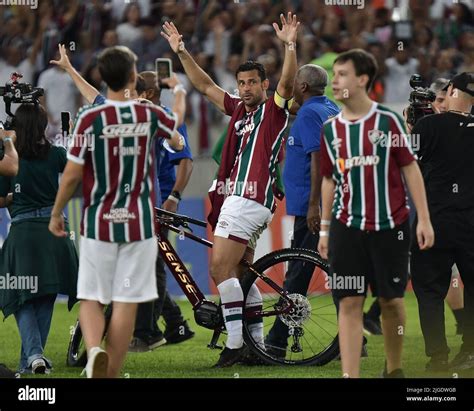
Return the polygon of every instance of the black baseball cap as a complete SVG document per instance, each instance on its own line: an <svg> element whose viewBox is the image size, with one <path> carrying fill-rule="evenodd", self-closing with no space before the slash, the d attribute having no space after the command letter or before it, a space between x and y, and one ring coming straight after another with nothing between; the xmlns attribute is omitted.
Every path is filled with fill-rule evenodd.
<svg viewBox="0 0 474 411"><path fill-rule="evenodd" d="M454 88L458 89L469 94L469 95L474 96L474 72L463 72L453 77L445 87L443 90L446 91L451 83Z"/></svg>

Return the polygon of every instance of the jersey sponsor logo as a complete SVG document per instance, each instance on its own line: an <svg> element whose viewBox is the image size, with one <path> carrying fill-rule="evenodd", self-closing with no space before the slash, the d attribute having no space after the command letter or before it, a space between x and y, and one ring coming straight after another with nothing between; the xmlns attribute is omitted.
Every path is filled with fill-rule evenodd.
<svg viewBox="0 0 474 411"><path fill-rule="evenodd" d="M129 212L129 210L125 208L115 208L117 209L112 209L107 213L103 213L103 220L111 222L115 224L119 224L128 223L130 219L131 220L137 219L135 213L131 212Z"/></svg>
<svg viewBox="0 0 474 411"><path fill-rule="evenodd" d="M239 136L245 135L246 133L250 133L255 129L255 125L253 122L245 125L239 129L237 129L239 130L235 133Z"/></svg>
<svg viewBox="0 0 474 411"><path fill-rule="evenodd" d="M355 156L347 159L339 158L336 161L337 168L340 173L344 173L347 170L349 170L354 167L367 166L373 166L377 165L380 161L380 157L377 155L369 155L367 156Z"/></svg>
<svg viewBox="0 0 474 411"><path fill-rule="evenodd" d="M123 124L118 124L108 125L103 128L102 134L101 138L121 138L126 137L147 136L150 134L151 126L151 122L147 122L145 123Z"/></svg>

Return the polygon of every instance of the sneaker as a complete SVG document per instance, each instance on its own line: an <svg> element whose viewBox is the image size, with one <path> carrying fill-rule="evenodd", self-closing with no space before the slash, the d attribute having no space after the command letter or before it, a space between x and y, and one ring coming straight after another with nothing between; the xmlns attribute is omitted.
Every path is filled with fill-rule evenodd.
<svg viewBox="0 0 474 411"><path fill-rule="evenodd" d="M86 374L87 378L107 378L107 373L109 357L106 351L99 347L92 347L88 354L88 361L84 370Z"/></svg>
<svg viewBox="0 0 474 411"><path fill-rule="evenodd" d="M45 374L46 372L46 363L44 359L42 358L38 358L34 360L31 365L31 369L33 374Z"/></svg>
<svg viewBox="0 0 474 411"><path fill-rule="evenodd" d="M265 349L268 354L278 359L282 359L286 358L286 348L273 345L266 343L265 344Z"/></svg>
<svg viewBox="0 0 474 411"><path fill-rule="evenodd" d="M164 334L159 334L161 335L153 336L151 337L146 340L148 345L149 350L151 351L157 348L166 344L167 344L167 339L162 335Z"/></svg>
<svg viewBox="0 0 474 411"><path fill-rule="evenodd" d="M405 376L403 370L399 368L394 370L389 373L387 371L386 363L382 374L382 378L386 378L390 379L397 378L405 378Z"/></svg>
<svg viewBox="0 0 474 411"><path fill-rule="evenodd" d="M248 366L259 366L270 365L247 347L249 346L245 346L238 362L240 364Z"/></svg>
<svg viewBox="0 0 474 411"><path fill-rule="evenodd" d="M474 353L469 351L460 351L453 360L450 365L450 369L454 371L465 371L474 369Z"/></svg>
<svg viewBox="0 0 474 411"><path fill-rule="evenodd" d="M233 365L239 361L243 352L244 352L244 347L243 347L236 349L232 349L225 347L223 351L221 353L218 361L214 366L214 368L222 368L229 367Z"/></svg>
<svg viewBox="0 0 474 411"><path fill-rule="evenodd" d="M363 315L363 324L364 332L368 334L369 335L382 335L382 329L380 320L378 318L374 318L370 317L365 313Z"/></svg>
<svg viewBox="0 0 474 411"><path fill-rule="evenodd" d="M164 333L164 337L166 340L167 344L176 344L185 341L194 337L195 333L189 327L186 321L182 323L178 324L172 326L168 325Z"/></svg>
<svg viewBox="0 0 474 411"><path fill-rule="evenodd" d="M443 372L448 370L449 368L448 358L446 354L446 356L439 357L441 356L435 356L431 357L427 364L426 363L425 370L428 372Z"/></svg>
<svg viewBox="0 0 474 411"><path fill-rule="evenodd" d="M136 337L132 338L132 339L129 345L128 352L132 352L136 353L143 352L148 352L166 344L167 341L162 334L155 336L151 336L145 339L140 338Z"/></svg>
<svg viewBox="0 0 474 411"><path fill-rule="evenodd" d="M16 374L11 370L7 368L5 364L0 364L0 379L3 378L16 378Z"/></svg>

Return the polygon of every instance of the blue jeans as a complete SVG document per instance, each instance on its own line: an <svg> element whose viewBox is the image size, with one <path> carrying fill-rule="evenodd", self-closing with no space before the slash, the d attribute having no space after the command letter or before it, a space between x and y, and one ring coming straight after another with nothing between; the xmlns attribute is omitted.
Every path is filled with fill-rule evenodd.
<svg viewBox="0 0 474 411"><path fill-rule="evenodd" d="M51 367L51 362L44 358L43 353L49 333L56 295L47 295L30 300L23 304L19 310L14 314L20 334L22 343L19 371L23 372L29 369L33 361L39 358L43 358L46 362L49 368Z"/></svg>

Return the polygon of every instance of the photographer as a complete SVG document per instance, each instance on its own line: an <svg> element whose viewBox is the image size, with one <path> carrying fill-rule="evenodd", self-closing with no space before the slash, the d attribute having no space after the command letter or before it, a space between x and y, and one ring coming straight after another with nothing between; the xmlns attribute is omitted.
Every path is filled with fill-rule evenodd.
<svg viewBox="0 0 474 411"><path fill-rule="evenodd" d="M454 263L458 265L465 289L464 326L463 344L459 353L450 365L452 370L474 369L474 250L471 246L474 242L474 183L472 179L474 172L474 147L472 143L474 136L474 120L470 113L474 95L474 74L465 72L454 77L448 84L446 98L447 112L425 117L418 121L412 130L412 135L418 138L420 143L418 153L426 187L428 203L436 238L435 247L421 253L416 243L411 248L411 270L414 290L418 301L421 326L425 342L425 351L430 360L425 368L430 371L444 371L449 368L448 361L449 348L446 341L444 315L444 301L450 285L451 269Z"/></svg>
<svg viewBox="0 0 474 411"><path fill-rule="evenodd" d="M12 221L9 234L3 246L0 264L0 275L12 279L16 277L17 283L21 283L21 276L29 279L28 286L0 290L0 307L5 317L14 314L22 342L19 373L45 374L52 367L51 362L43 355L50 327L56 295L60 293L69 296L70 310L75 300L78 265L76 252L73 242L68 238L56 238L47 229L58 186L58 177L63 171L66 164L66 152L64 148L52 146L45 138L45 132L47 125L47 115L42 105L25 103L19 106L15 114L13 125L14 131L0 130L0 136L9 136L4 138L7 159L13 163L16 154L12 141L16 133L16 147L18 151L19 166L10 165L8 177L0 177L0 207L8 207Z"/></svg>
<svg viewBox="0 0 474 411"><path fill-rule="evenodd" d="M459 272L455 263L452 268L452 276L450 286L445 300L452 312L456 320L456 335L462 335L463 329L464 312L463 307L464 307L463 288L459 282ZM431 84L430 88L435 94L435 99L432 104L432 107L436 114L442 113L447 111L446 100L446 89L449 84L449 80L444 78L438 78Z"/></svg>

